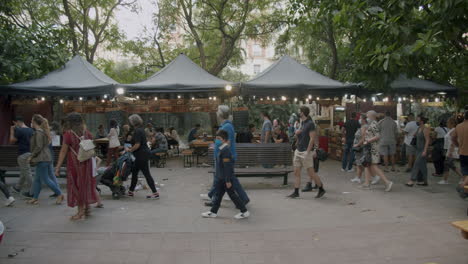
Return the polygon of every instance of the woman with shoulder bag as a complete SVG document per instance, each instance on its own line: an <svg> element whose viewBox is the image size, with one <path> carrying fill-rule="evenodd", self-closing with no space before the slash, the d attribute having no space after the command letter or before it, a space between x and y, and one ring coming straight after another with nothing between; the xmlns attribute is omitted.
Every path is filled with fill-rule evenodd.
<svg viewBox="0 0 468 264"><path fill-rule="evenodd" d="M73 207L77 206L78 210L76 214L69 219L74 220L78 220L83 219L90 215L90 205L99 202L99 198L96 189L96 181L93 176L92 161L92 151L89 147L83 148L84 145L89 145L89 140L92 140L92 135L85 127L84 121L79 113L69 113L66 118L66 127L63 136L63 142L58 161L55 170L57 176L66 156L67 158L67 202L69 207Z"/></svg>
<svg viewBox="0 0 468 264"><path fill-rule="evenodd" d="M30 204L38 205L38 199L43 182L52 190L57 197L56 204L61 204L64 198L64 197L58 185L51 180L52 176L48 174L53 173L50 169L52 159L52 155L49 147L50 141L51 143L50 131L45 119L40 115L35 114L32 119L32 127L36 130L31 138L31 155L27 160L36 164L36 170L33 182L33 198L27 202Z"/></svg>
<svg viewBox="0 0 468 264"><path fill-rule="evenodd" d="M410 181L405 185L412 188L417 180L417 185L424 186L428 186L427 179L427 163L428 149L430 141L430 130L427 126L426 128L427 118L419 115L418 120L419 127L415 135L416 141L416 159L413 167L411 173L411 177ZM419 182L420 173L422 178Z"/></svg>
<svg viewBox="0 0 468 264"><path fill-rule="evenodd" d="M367 118L366 114L361 114L359 122L361 126L360 129L357 130L355 134L353 145L353 150L355 153L355 161L357 169L357 173L355 177L356 178L351 179L351 182L361 183L362 175L364 171L363 160L364 156L363 145L366 135L367 127L368 127L367 122Z"/></svg>

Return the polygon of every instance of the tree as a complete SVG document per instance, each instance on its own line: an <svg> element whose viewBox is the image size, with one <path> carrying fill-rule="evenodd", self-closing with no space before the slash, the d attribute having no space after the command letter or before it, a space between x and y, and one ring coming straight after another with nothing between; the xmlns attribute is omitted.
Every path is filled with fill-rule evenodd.
<svg viewBox="0 0 468 264"><path fill-rule="evenodd" d="M66 31L62 28L44 23L28 23L26 17L16 15L20 9L19 2L12 1L0 6L0 84L7 84L37 78L45 74L62 66L66 61L70 54L70 50L68 48L67 35Z"/></svg>
<svg viewBox="0 0 468 264"><path fill-rule="evenodd" d="M241 39L256 38L265 40L284 23L283 16L274 2L263 0L256 1L246 0L239 1L229 0L178 0L174 1L170 0L161 0L158 7L161 14L161 22L165 25L173 26L177 25L183 29L182 33L185 44L185 49L190 57L199 62L202 67L212 74L217 75L228 65L235 65L242 62L242 54L239 43Z"/></svg>
<svg viewBox="0 0 468 264"><path fill-rule="evenodd" d="M103 59L96 59L96 67L103 71L107 75L118 82L126 84L139 82L145 80L150 75L145 72L144 65L133 65L127 62L122 62L116 63L112 61Z"/></svg>

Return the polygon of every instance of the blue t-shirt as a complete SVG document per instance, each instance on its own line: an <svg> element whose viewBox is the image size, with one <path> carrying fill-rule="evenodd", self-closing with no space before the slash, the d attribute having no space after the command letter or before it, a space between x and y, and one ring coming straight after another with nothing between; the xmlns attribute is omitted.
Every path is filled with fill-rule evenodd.
<svg viewBox="0 0 468 264"><path fill-rule="evenodd" d="M227 120L225 120L222 124L219 130L223 130L227 131L228 135L228 139L230 143L230 148L232 156L234 161L237 159L237 154L235 148L235 134L234 127L231 121ZM214 150L214 154L215 158L218 154L219 150L219 148L215 146Z"/></svg>
<svg viewBox="0 0 468 264"><path fill-rule="evenodd" d="M195 136L198 130L197 128L193 128L189 133L188 138L188 142L190 142L196 139Z"/></svg>
<svg viewBox="0 0 468 264"><path fill-rule="evenodd" d="M30 152L30 140L34 132L35 131L31 128L27 127L17 127L16 129L15 127L14 135L17 140L18 148L18 154L21 155Z"/></svg>

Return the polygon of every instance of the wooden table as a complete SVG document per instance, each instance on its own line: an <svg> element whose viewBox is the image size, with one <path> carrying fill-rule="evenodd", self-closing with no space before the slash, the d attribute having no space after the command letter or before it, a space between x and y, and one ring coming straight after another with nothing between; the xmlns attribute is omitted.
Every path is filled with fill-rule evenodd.
<svg viewBox="0 0 468 264"><path fill-rule="evenodd" d="M196 164L197 166L200 164L199 161L199 157L203 155L208 153L208 150L211 145L215 143L212 141L195 140L190 143L190 147L194 149L194 153L196 156Z"/></svg>

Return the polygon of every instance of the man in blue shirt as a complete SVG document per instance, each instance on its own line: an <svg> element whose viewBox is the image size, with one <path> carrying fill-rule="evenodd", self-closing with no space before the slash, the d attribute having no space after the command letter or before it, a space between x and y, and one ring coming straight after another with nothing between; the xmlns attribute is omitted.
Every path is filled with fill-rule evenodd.
<svg viewBox="0 0 468 264"><path fill-rule="evenodd" d="M26 191L22 194L27 197L32 197L32 182L31 169L30 164L28 160L31 154L30 151L30 139L33 134L33 129L26 126L22 117L18 116L13 120L13 125L10 129L10 144L18 144L18 156L17 160L20 170L20 177L18 182L16 186L12 186L14 190L19 193L20 193L22 189Z"/></svg>
<svg viewBox="0 0 468 264"><path fill-rule="evenodd" d="M196 124L194 128L193 127L189 133L188 138L188 143L192 142L193 141L197 138L198 134L198 130L199 130L201 126L200 124Z"/></svg>
<svg viewBox="0 0 468 264"><path fill-rule="evenodd" d="M228 106L224 105L219 105L217 115L219 121L221 121L221 126L218 130L225 130L228 134L228 143L231 153L234 163L237 158L237 155L235 147L235 132L234 127L232 123L229 119L230 114L230 110ZM246 205L250 200L248 196L245 191L236 177L232 179L232 183L234 190ZM214 180L213 185L208 194L201 194L202 198L211 200L215 191L215 187L217 183L217 179L215 176ZM221 145L215 145L214 150L214 157L218 157L217 156ZM206 205L211 206L213 203L206 203Z"/></svg>

